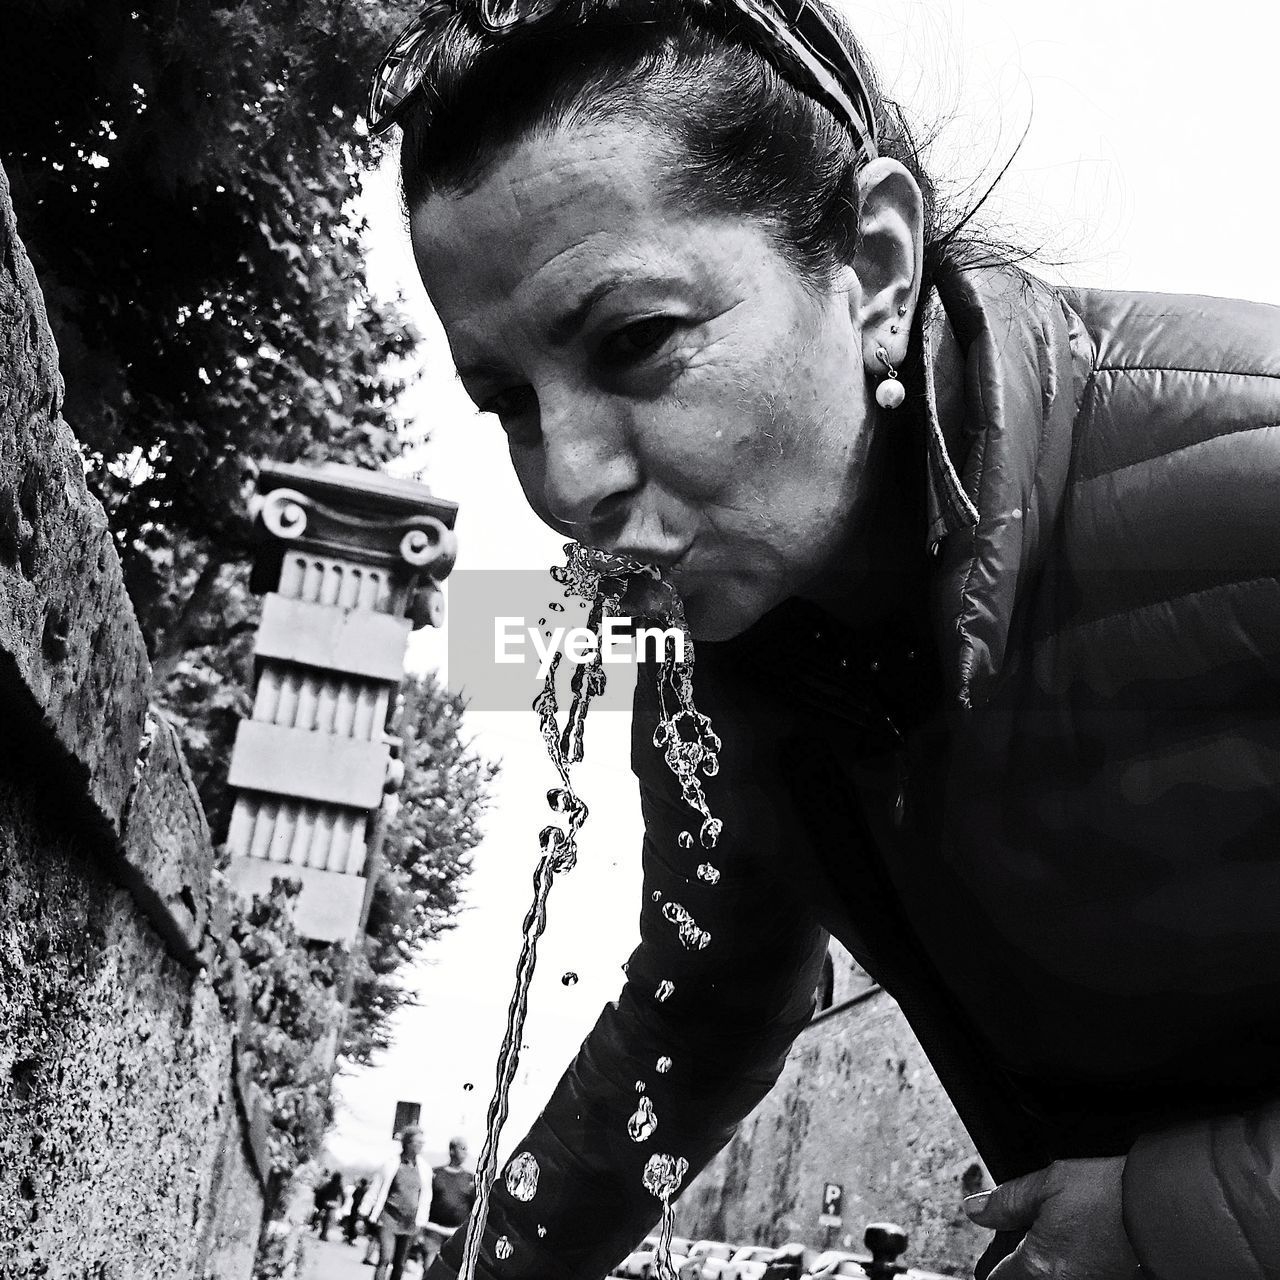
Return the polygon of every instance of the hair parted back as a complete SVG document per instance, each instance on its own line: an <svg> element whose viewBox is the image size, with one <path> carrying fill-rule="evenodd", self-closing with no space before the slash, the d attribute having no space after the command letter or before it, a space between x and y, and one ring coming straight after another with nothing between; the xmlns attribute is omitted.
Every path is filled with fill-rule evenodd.
<svg viewBox="0 0 1280 1280"><path fill-rule="evenodd" d="M404 117L400 167L403 200L411 211L432 193L467 190L511 145L557 126L625 119L648 125L672 144L667 173L670 195L692 212L736 214L758 219L802 278L823 284L854 255L858 233L857 146L847 129L826 107L790 83L760 53L735 37L732 24L695 0L583 0L573 23L548 23L519 28L495 40L465 12L454 13L432 41L425 73L426 89ZM924 194L925 275L937 269L969 217L950 228L940 228L938 190L921 161L916 141L898 105L884 95L869 58L842 16L821 0L817 2L858 63L876 119L880 153L904 164Z"/></svg>

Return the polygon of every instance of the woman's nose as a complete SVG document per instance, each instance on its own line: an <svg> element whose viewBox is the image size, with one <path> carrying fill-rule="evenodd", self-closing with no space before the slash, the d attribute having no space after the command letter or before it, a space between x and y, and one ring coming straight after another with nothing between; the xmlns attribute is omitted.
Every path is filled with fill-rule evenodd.
<svg viewBox="0 0 1280 1280"><path fill-rule="evenodd" d="M575 526L575 536L596 546L603 545L624 526L631 500L640 486L639 468L627 427L616 410L596 400L556 405L542 401L540 418L544 458L544 498L550 516L559 523Z"/></svg>

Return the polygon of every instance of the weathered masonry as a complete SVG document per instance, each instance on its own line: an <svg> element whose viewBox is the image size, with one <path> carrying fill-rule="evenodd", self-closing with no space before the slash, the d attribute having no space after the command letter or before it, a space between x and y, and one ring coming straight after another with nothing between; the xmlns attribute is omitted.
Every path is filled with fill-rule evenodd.
<svg viewBox="0 0 1280 1280"><path fill-rule="evenodd" d="M683 1235L747 1242L799 1241L819 1248L862 1248L863 1224L887 1218L907 1229L907 1264L948 1274L967 1275L990 1235L970 1223L961 1208L962 1196L990 1185L973 1145L897 1005L842 948L834 944L814 1017L795 1043L778 1084L750 1116L728 1146L679 1199L677 1225ZM840 1187L842 1223L824 1221L824 1187Z"/></svg>
<svg viewBox="0 0 1280 1280"><path fill-rule="evenodd" d="M246 984L211 980L228 962L229 900L216 882L214 846L174 729L148 711L151 671L103 511L87 490L77 444L61 415L62 387L41 293L15 226L7 179L0 168L0 1277L124 1276L158 1280L247 1280L253 1268L269 1175L264 1118L239 1042L248 1016ZM350 939L356 933L377 842L377 817L397 779L395 742L386 735L410 627L439 619L439 580L451 567L453 508L414 486L350 469L265 467L260 480L261 520L268 537L257 568L269 595L259 638L258 706L237 750L236 881L245 892L270 883L272 871L301 878L310 937Z"/></svg>
<svg viewBox="0 0 1280 1280"><path fill-rule="evenodd" d="M232 883L246 896L268 890L273 878L287 875L301 883L293 917L302 935L322 941L349 941L364 920L382 813L403 774L398 741L386 732L403 669L407 639L413 626L441 621L440 582L454 566L456 506L433 496L423 485L335 464L313 469L279 464L262 467L254 510L263 545L255 566L255 585L267 593L255 645L258 681L252 717L240 724L229 779L238 792L228 834Z"/></svg>
<svg viewBox="0 0 1280 1280"><path fill-rule="evenodd" d="M61 381L41 295L17 233L6 179L0 170L0 933L0 1274L246 1278L252 1265L263 1201L247 1111L236 1085L236 1034L208 977L213 846L173 729L147 715L149 666L102 510L86 491L82 461L61 412Z"/></svg>

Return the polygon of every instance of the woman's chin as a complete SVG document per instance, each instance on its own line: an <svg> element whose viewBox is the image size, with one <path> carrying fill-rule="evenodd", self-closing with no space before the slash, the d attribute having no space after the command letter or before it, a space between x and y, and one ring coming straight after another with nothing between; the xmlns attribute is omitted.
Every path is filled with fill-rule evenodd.
<svg viewBox="0 0 1280 1280"><path fill-rule="evenodd" d="M759 585L749 580L744 581L728 575L682 575L674 584L680 594L690 635L696 641L716 642L730 640L747 630L777 602L752 587Z"/></svg>

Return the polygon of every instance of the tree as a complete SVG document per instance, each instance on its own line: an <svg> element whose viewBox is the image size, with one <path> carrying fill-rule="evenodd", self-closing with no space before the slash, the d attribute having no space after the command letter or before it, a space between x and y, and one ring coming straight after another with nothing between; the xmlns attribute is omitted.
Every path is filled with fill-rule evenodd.
<svg viewBox="0 0 1280 1280"><path fill-rule="evenodd" d="M374 299L365 281L354 201L370 151L356 124L370 70L407 6L375 0L11 0L0 61L0 156L9 174L22 231L43 286L67 384L66 412L84 446L90 485L107 508L152 655L164 671L188 645L190 621L217 593L222 566L245 555L244 472L260 457L291 461L321 457L378 466L401 449L393 409L402 384L396 370L416 338L397 306ZM175 566L188 572L175 593Z"/></svg>
<svg viewBox="0 0 1280 1280"><path fill-rule="evenodd" d="M391 1016L412 997L395 976L406 963L421 956L430 941L454 926L462 882L470 868L470 854L481 838L481 822L498 766L481 758L462 738L464 701L443 688L433 675L417 675L405 680L402 722L406 770L398 811L386 826L382 867L376 877L363 948L355 958L354 993L342 1053L350 1063L367 1063L375 1053L388 1047Z"/></svg>
<svg viewBox="0 0 1280 1280"><path fill-rule="evenodd" d="M0 45L0 149L25 241L42 284L67 386L64 410L81 440L89 485L107 510L154 667L154 700L178 725L215 834L226 829L226 770L236 723L249 709L257 599L248 590L249 525L245 499L258 460L331 460L376 467L398 456L406 435L394 412L416 336L397 305L373 297L366 283L356 202L366 164L375 156L359 122L369 75L386 42L416 4L409 0L8 0ZM300 941L289 928L287 886L250 905L235 925L221 966L227 984L246 983L256 1019L246 1036L256 1078L270 1099L274 1163L281 1178L312 1154L329 1117L328 1062L315 1048L333 1026L339 995L355 990L345 1053L360 1062L387 1043L387 1018L408 997L393 975L450 923L494 770L461 741L461 704L426 677L408 687L410 742L401 811L388 828L364 953Z"/></svg>

